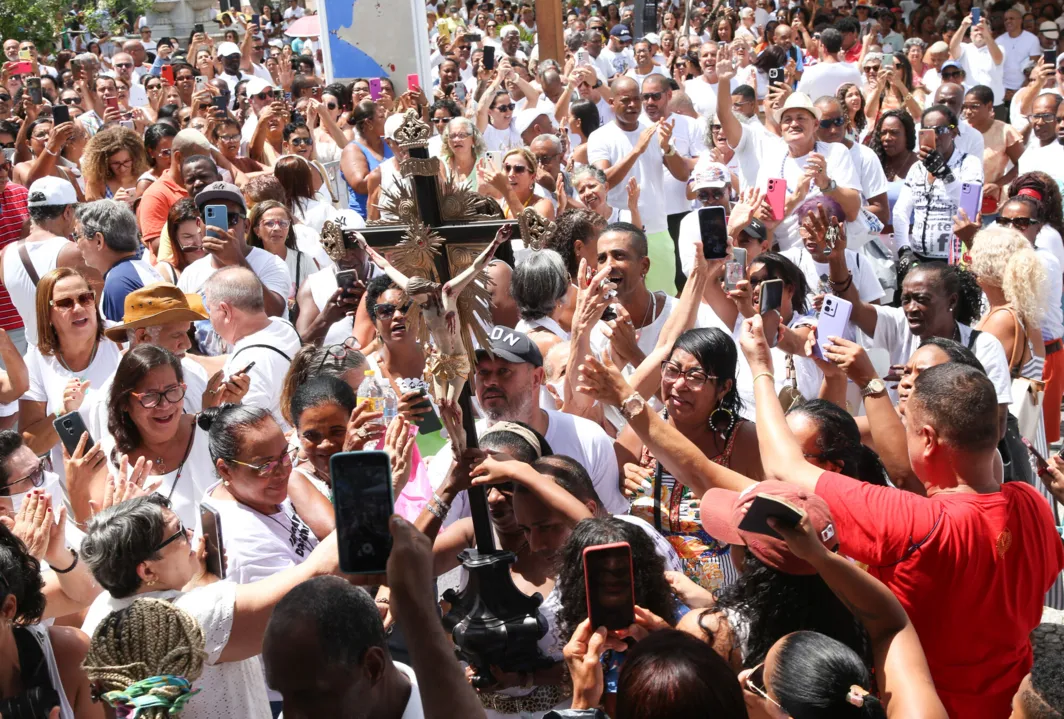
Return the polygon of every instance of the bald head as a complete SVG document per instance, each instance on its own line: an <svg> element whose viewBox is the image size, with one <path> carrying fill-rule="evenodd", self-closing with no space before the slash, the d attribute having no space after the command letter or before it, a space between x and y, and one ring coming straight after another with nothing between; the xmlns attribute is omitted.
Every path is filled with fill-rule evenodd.
<svg viewBox="0 0 1064 719"><path fill-rule="evenodd" d="M954 83L943 83L935 93L934 104L941 104L948 107L959 117L961 113L964 95L964 89L961 85Z"/></svg>
<svg viewBox="0 0 1064 719"><path fill-rule="evenodd" d="M265 313L263 286L256 274L248 268L236 266L221 268L211 276L204 285L205 302L208 308L216 308L223 303L234 309L251 314Z"/></svg>
<svg viewBox="0 0 1064 719"><path fill-rule="evenodd" d="M611 84L611 91L616 94L624 92L639 92L639 87L635 80L629 77L621 75L615 78Z"/></svg>

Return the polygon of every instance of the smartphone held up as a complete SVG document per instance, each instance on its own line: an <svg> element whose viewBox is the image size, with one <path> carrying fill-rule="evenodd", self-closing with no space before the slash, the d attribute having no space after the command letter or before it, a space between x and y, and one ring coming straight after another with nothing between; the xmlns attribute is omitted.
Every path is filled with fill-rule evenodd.
<svg viewBox="0 0 1064 719"><path fill-rule="evenodd" d="M385 451L339 452L330 458L330 472L332 480L340 570L353 574L385 574L392 544L389 523L394 507L390 458Z"/></svg>

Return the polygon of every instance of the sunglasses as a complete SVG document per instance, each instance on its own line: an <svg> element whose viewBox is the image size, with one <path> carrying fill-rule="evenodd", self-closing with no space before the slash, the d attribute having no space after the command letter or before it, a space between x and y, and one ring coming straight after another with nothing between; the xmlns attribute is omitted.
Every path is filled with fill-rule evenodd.
<svg viewBox="0 0 1064 719"><path fill-rule="evenodd" d="M130 63L116 63L115 62L114 67L119 68L132 68L134 64Z"/></svg>
<svg viewBox="0 0 1064 719"><path fill-rule="evenodd" d="M327 109L332 110L336 110L339 106L335 103L326 103L326 105Z"/></svg>
<svg viewBox="0 0 1064 719"><path fill-rule="evenodd" d="M277 458L261 464L254 464L232 459L226 461L250 468L254 471L261 477L272 475L280 468L287 469L291 467L295 457L299 450L299 447L288 449Z"/></svg>
<svg viewBox="0 0 1064 719"><path fill-rule="evenodd" d="M881 69L881 65L871 65L865 67L865 73L878 73Z"/></svg>
<svg viewBox="0 0 1064 719"><path fill-rule="evenodd" d="M175 405L183 399L186 393L186 388L184 384L176 384L159 391L150 391L142 393L130 392L131 396L135 398L142 407L146 409L150 409L159 406L165 399L168 404Z"/></svg>
<svg viewBox="0 0 1064 719"><path fill-rule="evenodd" d="M394 315L397 308L404 316L408 311L412 304L412 301L408 301L402 305L397 305L393 303L379 303L374 306L374 313L377 319Z"/></svg>
<svg viewBox="0 0 1064 719"><path fill-rule="evenodd" d="M301 138L297 137L289 139L289 143L293 146L297 147L302 146L309 146L313 143L311 138Z"/></svg>
<svg viewBox="0 0 1064 719"><path fill-rule="evenodd" d="M432 118L431 121L434 124L445 124L454 118Z"/></svg>
<svg viewBox="0 0 1064 719"><path fill-rule="evenodd" d="M521 165L515 165L505 164L503 167L504 172L508 174L512 172L519 175L528 172L529 168L525 166Z"/></svg>
<svg viewBox="0 0 1064 719"><path fill-rule="evenodd" d="M722 189L714 189L712 190L700 190L697 194L698 199L701 201L720 200L725 198L725 191Z"/></svg>
<svg viewBox="0 0 1064 719"><path fill-rule="evenodd" d="M0 487L0 496L10 496L10 488L27 481L29 481L33 487L41 487L44 482L44 476L47 460L40 459L36 468L27 475L21 478L12 481L7 484Z"/></svg>
<svg viewBox="0 0 1064 719"><path fill-rule="evenodd" d="M945 125L947 126L929 127L925 127L922 129L930 129L934 131L936 135L940 135L938 136L949 134L956 127L953 125Z"/></svg>
<svg viewBox="0 0 1064 719"><path fill-rule="evenodd" d="M641 94L644 101L659 101L663 96L665 92L646 92Z"/></svg>
<svg viewBox="0 0 1064 719"><path fill-rule="evenodd" d="M837 118L826 120L820 120L819 123L820 128L827 130L833 127L843 127L846 123L846 119L841 116Z"/></svg>
<svg viewBox="0 0 1064 719"><path fill-rule="evenodd" d="M1020 231L1025 231L1033 225L1039 224L1038 220L1034 218L1025 218L1021 217L1013 218L1008 218L1000 216L996 219L996 224L1003 227L1012 227Z"/></svg>
<svg viewBox="0 0 1064 719"><path fill-rule="evenodd" d="M0 102L10 102L12 98L10 94L4 93L0 93Z"/></svg>
<svg viewBox="0 0 1064 719"><path fill-rule="evenodd" d="M271 100L276 96L272 90L266 90L254 96L262 100Z"/></svg>
<svg viewBox="0 0 1064 719"><path fill-rule="evenodd" d="M496 110L502 112L511 112L515 109L515 105L516 104L512 103L494 106L489 109Z"/></svg>
<svg viewBox="0 0 1064 719"><path fill-rule="evenodd" d="M170 544L182 537L188 538L188 531L183 524L179 521L179 529L151 550L153 554L161 550Z"/></svg>
<svg viewBox="0 0 1064 719"><path fill-rule="evenodd" d="M953 70L941 73L941 77L944 79L960 77L963 74L962 71L956 70Z"/></svg>
<svg viewBox="0 0 1064 719"><path fill-rule="evenodd" d="M96 301L96 296L91 290L80 294L75 297L68 297L49 301L50 306L62 311L70 311L74 309L75 305L79 305L83 307L91 307L95 305Z"/></svg>

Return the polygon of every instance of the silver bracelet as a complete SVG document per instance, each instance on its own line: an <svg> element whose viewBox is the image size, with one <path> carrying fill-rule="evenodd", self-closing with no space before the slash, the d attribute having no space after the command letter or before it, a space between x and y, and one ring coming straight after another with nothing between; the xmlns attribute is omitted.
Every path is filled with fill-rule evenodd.
<svg viewBox="0 0 1064 719"><path fill-rule="evenodd" d="M431 500L426 506L426 509L438 519L443 522L449 510L443 509L436 504L435 500Z"/></svg>
<svg viewBox="0 0 1064 719"><path fill-rule="evenodd" d="M432 495L432 498L445 513L449 512L451 508L451 504L445 501L434 491Z"/></svg>

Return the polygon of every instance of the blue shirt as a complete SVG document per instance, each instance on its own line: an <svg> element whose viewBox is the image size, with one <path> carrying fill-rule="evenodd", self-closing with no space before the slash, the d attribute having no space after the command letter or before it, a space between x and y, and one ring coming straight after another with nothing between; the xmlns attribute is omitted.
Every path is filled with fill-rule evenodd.
<svg viewBox="0 0 1064 719"><path fill-rule="evenodd" d="M110 268L104 276L104 286L101 304L104 317L111 322L121 323L123 319L125 298L129 293L154 282L163 282L162 276L147 262L130 256L121 260Z"/></svg>

